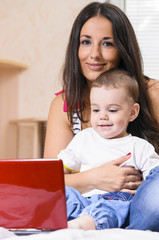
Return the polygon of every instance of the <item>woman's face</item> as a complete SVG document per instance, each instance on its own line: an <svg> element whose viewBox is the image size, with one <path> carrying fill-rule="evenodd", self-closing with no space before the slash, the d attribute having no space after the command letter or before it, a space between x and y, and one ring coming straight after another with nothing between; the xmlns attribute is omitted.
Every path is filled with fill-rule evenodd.
<svg viewBox="0 0 159 240"><path fill-rule="evenodd" d="M83 74L88 81L93 81L102 73L110 69L118 66L119 64L120 56L119 58L119 53L114 41L113 35L112 24L109 20L104 17L100 16L96 16L91 18L83 25L83 26L80 33L80 43L78 53L81 69Z"/></svg>

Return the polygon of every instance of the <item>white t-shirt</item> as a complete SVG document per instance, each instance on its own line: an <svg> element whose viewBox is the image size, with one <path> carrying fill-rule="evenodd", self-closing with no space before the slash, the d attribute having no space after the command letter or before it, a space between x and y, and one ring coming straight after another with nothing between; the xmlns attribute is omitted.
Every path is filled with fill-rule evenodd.
<svg viewBox="0 0 159 240"><path fill-rule="evenodd" d="M112 139L106 139L102 137L92 128L87 128L87 129L80 131L73 139L69 144L66 149L62 150L58 156L63 162L64 166L72 171L80 168L80 171L88 170L99 166L112 160L114 160L131 152L131 158L120 166L133 166L136 170L141 170L144 179L148 175L150 170L155 167L159 165L159 155L155 151L154 147L147 141L138 137L132 136L130 133L127 137ZM103 193L103 191L95 189L88 193L83 196L91 196L92 194Z"/></svg>

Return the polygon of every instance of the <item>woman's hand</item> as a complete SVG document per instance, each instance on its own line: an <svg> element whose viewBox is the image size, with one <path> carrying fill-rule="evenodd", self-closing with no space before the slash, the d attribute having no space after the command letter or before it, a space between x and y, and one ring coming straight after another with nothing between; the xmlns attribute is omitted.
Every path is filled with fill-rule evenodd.
<svg viewBox="0 0 159 240"><path fill-rule="evenodd" d="M76 188L77 190L83 194L94 189L98 189L109 192L118 191L122 191L127 192L131 194L135 194L136 190L140 185L142 179L140 175L140 171L137 170L132 167L122 166L124 167L118 167L126 161L131 157L131 155L128 155L121 157L118 159L104 164L96 168L82 172L77 173L73 174L65 174L65 184L68 186Z"/></svg>
<svg viewBox="0 0 159 240"><path fill-rule="evenodd" d="M121 164L128 160L131 156L132 155L127 155L115 160L114 160L110 162L96 168L97 169L91 169L94 170L94 175L92 172L92 179L96 179L95 188L96 188L110 192L115 191L122 191L127 192L131 194L135 194L136 190L140 185L142 182L142 177L140 176L141 172L133 167L123 166L124 167L119 167Z"/></svg>

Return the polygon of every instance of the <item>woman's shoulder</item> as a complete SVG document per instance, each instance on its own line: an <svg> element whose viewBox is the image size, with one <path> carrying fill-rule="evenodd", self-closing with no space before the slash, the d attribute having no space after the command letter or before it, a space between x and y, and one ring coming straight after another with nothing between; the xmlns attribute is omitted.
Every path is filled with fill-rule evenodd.
<svg viewBox="0 0 159 240"><path fill-rule="evenodd" d="M55 97L53 101L53 104L58 105L62 104L63 105L62 110L63 108L63 112L67 112L68 111L67 106L67 104L65 96L64 90L60 90L62 91L55 93Z"/></svg>
<svg viewBox="0 0 159 240"><path fill-rule="evenodd" d="M51 105L55 108L63 109L64 111L65 97L64 93L65 92L61 91L57 93L55 93L54 99L53 97L52 104Z"/></svg>
<svg viewBox="0 0 159 240"><path fill-rule="evenodd" d="M159 88L159 81L154 79L149 79L149 81L147 83L147 88L148 92L151 91L156 91L157 90L158 92Z"/></svg>
<svg viewBox="0 0 159 240"><path fill-rule="evenodd" d="M149 102L151 109L152 112L154 116L158 123L159 123L159 104L158 106L159 98L159 82L158 80L150 79L147 83L147 91Z"/></svg>
<svg viewBox="0 0 159 240"><path fill-rule="evenodd" d="M52 106L53 104L56 108L57 105L57 107L64 104L63 95L63 93L61 93L59 94L54 96L53 100L52 101Z"/></svg>
<svg viewBox="0 0 159 240"><path fill-rule="evenodd" d="M155 100L157 97L157 101L159 98L159 82L158 80L150 79L147 83L147 90L148 96L150 99L151 100Z"/></svg>
<svg viewBox="0 0 159 240"><path fill-rule="evenodd" d="M65 101L64 94L62 93L59 94L54 96L53 100L52 100L50 108L50 112L55 115L56 114L60 115L64 115L64 103Z"/></svg>
<svg viewBox="0 0 159 240"><path fill-rule="evenodd" d="M50 108L48 118L47 124L47 128L45 142L45 152L44 156L47 158L53 157L56 158L60 151L65 148L72 139L73 137L72 129L71 129L69 120L68 119L67 113L63 111L64 99L65 96L61 93L59 94L53 98Z"/></svg>

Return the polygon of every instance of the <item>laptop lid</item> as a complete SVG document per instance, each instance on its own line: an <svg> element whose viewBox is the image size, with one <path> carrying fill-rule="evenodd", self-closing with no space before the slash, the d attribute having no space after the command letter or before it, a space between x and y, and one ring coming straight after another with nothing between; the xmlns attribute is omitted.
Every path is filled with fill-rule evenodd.
<svg viewBox="0 0 159 240"><path fill-rule="evenodd" d="M64 182L63 165L61 160L55 159L15 159L11 160L0 160L0 226L9 229L28 229L51 230L61 229L67 227L66 202L65 195Z"/></svg>

